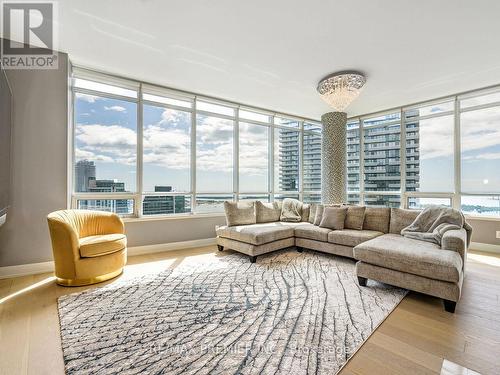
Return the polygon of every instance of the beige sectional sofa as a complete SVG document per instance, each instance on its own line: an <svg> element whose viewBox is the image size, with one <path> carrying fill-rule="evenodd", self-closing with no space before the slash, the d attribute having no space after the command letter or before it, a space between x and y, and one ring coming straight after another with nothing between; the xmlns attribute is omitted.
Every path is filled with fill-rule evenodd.
<svg viewBox="0 0 500 375"><path fill-rule="evenodd" d="M313 214L299 222L284 222L280 221L230 226L221 226L216 228L217 242L220 252L225 248L236 250L249 256L251 262L255 262L257 256L283 248L296 247L298 251L309 249L356 259L356 271L360 285L367 286L367 278L442 298L447 311L454 312L455 306L460 297L464 274L466 254L470 236L465 229L449 231L444 235L441 247L432 243L406 238L400 235L401 230L413 222L420 211L391 208L366 207L362 229L348 229L334 230L313 224L314 220Z"/></svg>

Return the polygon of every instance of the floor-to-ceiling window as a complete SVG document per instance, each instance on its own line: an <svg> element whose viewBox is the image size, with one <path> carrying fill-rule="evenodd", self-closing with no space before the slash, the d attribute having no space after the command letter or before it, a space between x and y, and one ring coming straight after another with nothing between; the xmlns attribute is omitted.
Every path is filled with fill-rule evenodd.
<svg viewBox="0 0 500 375"><path fill-rule="evenodd" d="M460 208L467 214L486 216L500 216L500 88L495 90L477 91L374 115L354 117L347 121L347 189L349 202L378 206L422 208L432 205Z"/></svg>
<svg viewBox="0 0 500 375"><path fill-rule="evenodd" d="M224 200L259 200L265 202L291 197L319 203L321 194L321 126L318 122L204 97L76 68L73 77L73 168L74 172L72 200L73 207L111 211L127 216L183 215L222 212Z"/></svg>

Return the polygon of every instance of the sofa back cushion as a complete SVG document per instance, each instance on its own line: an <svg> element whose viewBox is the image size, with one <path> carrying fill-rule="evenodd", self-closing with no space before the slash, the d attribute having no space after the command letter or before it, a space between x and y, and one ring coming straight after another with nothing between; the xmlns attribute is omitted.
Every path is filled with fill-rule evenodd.
<svg viewBox="0 0 500 375"><path fill-rule="evenodd" d="M372 230L387 233L389 232L389 228L391 209L384 207L366 207L365 213L364 217L363 230Z"/></svg>
<svg viewBox="0 0 500 375"><path fill-rule="evenodd" d="M320 205L316 204L311 204L310 206L308 222L312 224L314 224L317 207Z"/></svg>
<svg viewBox="0 0 500 375"><path fill-rule="evenodd" d="M392 208L391 211L390 223L390 227L389 232L393 234L401 234L401 230L410 225L416 218L421 211L419 210L413 210L396 208Z"/></svg>
<svg viewBox="0 0 500 375"><path fill-rule="evenodd" d="M254 201L255 206L256 222L259 223L275 222L280 220L281 210L281 202L264 203L260 201Z"/></svg>
<svg viewBox="0 0 500 375"><path fill-rule="evenodd" d="M344 229L344 225L346 217L347 211L347 207L339 207L341 208L333 207L325 207L323 213L321 221L319 226L323 228L328 228L334 230L340 230Z"/></svg>
<svg viewBox="0 0 500 375"><path fill-rule="evenodd" d="M254 202L236 202L224 201L224 209L226 218L226 222L228 226L244 225L256 223L256 218L254 206Z"/></svg>
<svg viewBox="0 0 500 375"><path fill-rule="evenodd" d="M317 205L316 207L314 219L313 224L318 226L320 225L324 209L324 206L322 205Z"/></svg>
<svg viewBox="0 0 500 375"><path fill-rule="evenodd" d="M344 228L348 229L363 230L363 225L366 207L364 206L347 206L347 212L345 221Z"/></svg>
<svg viewBox="0 0 500 375"><path fill-rule="evenodd" d="M302 207L301 221L304 222L308 222L309 220L311 205L309 204L303 204Z"/></svg>
<svg viewBox="0 0 500 375"><path fill-rule="evenodd" d="M282 203L282 208L280 217L280 221L287 222L301 222L302 218L302 202L296 199L290 198L285 198Z"/></svg>

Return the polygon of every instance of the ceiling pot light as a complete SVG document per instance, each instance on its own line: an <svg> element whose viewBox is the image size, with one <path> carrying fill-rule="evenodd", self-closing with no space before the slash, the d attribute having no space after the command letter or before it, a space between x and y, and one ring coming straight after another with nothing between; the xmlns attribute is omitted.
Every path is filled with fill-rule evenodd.
<svg viewBox="0 0 500 375"><path fill-rule="evenodd" d="M344 71L340 72L334 73L322 79L317 86L317 90L323 100L339 112L343 112L353 100L357 98L366 81L365 77L362 73L354 71Z"/></svg>

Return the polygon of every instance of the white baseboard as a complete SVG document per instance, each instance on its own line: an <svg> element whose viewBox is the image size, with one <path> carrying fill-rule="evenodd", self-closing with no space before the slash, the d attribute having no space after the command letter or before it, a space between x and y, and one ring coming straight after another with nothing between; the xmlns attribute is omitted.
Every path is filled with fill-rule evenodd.
<svg viewBox="0 0 500 375"><path fill-rule="evenodd" d="M169 251L177 250L182 249L186 249L200 247L215 245L216 243L215 238L207 238L205 239L194 240L186 241L169 243L129 247L128 250L128 255L131 256L147 254Z"/></svg>
<svg viewBox="0 0 500 375"><path fill-rule="evenodd" d="M469 248L471 250L481 251L484 252L495 253L500 254L500 245L488 244L485 243L471 242Z"/></svg>
<svg viewBox="0 0 500 375"><path fill-rule="evenodd" d="M170 251L184 249L215 245L215 238L207 238L203 239L186 241L170 243L150 245L131 247L127 249L129 256L141 255L146 254ZM10 278L52 272L54 271L54 262L52 261L45 262L10 266L0 267L0 279Z"/></svg>

